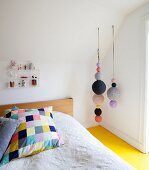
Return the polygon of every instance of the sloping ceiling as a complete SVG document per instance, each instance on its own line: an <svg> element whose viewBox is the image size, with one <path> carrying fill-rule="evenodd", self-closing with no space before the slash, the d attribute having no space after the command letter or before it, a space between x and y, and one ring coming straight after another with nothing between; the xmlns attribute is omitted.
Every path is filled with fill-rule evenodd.
<svg viewBox="0 0 149 170"><path fill-rule="evenodd" d="M84 58L91 60L91 56L92 57L96 56L97 42L97 27L100 27L100 39L101 57L105 56L111 45L111 41L112 37L111 32L111 25L115 24L115 32L117 32L125 17L129 12L135 9L141 5L147 2L147 0L78 0L22 0L24 1L16 0L0 0L0 22L1 26L0 39L0 58L12 58L12 56L19 57L25 54L25 56L44 56L44 58L55 55L61 57L74 58L78 58L84 60ZM56 55L57 48L59 47L60 55ZM34 49L32 48L32 54L30 48L34 44ZM40 54L37 49L42 49ZM9 48L9 51L4 49L5 47ZM15 50L13 49L17 49L17 56ZM45 54L43 53L48 52Z"/></svg>
<svg viewBox="0 0 149 170"><path fill-rule="evenodd" d="M103 29L101 33L103 34L103 40L102 37L100 37L101 41L101 54L102 52L101 57L104 57L109 51L110 46L111 48L112 43L111 39L112 39L111 35L111 31L110 29L111 25L110 24L115 25L115 37L120 27L124 21L127 16L128 15L135 10L148 3L149 1L149 0L109 0L87 0L89 1L95 5L101 8L102 7L107 11L109 11L106 13L110 13L107 15L112 15L105 19L109 20L107 21L110 23L106 25L104 22L103 27ZM113 20L109 19L113 16ZM100 26L102 26L101 22L99 25ZM108 42L107 40L108 38Z"/></svg>
<svg viewBox="0 0 149 170"><path fill-rule="evenodd" d="M143 5L148 2L149 2L148 0L109 0L111 1L107 0L89 0L92 1L94 3L98 4L96 5L101 5L107 8L113 9L114 10L120 13L124 13L122 14L125 15L131 12L137 8Z"/></svg>

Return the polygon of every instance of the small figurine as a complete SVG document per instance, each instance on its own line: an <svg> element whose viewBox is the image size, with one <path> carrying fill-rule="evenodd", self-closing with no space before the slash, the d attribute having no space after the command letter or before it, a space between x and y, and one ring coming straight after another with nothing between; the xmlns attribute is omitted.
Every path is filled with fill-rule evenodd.
<svg viewBox="0 0 149 170"><path fill-rule="evenodd" d="M37 84L37 76L32 76L32 86L36 86Z"/></svg>
<svg viewBox="0 0 149 170"><path fill-rule="evenodd" d="M10 65L10 69L16 69L16 61L12 60L11 59Z"/></svg>
<svg viewBox="0 0 149 170"><path fill-rule="evenodd" d="M20 64L19 63L18 70L22 70L22 64Z"/></svg>
<svg viewBox="0 0 149 170"><path fill-rule="evenodd" d="M10 87L14 87L15 85L14 81L10 81Z"/></svg>
<svg viewBox="0 0 149 170"><path fill-rule="evenodd" d="M28 69L31 70L33 69L33 63L29 63L28 65Z"/></svg>
<svg viewBox="0 0 149 170"><path fill-rule="evenodd" d="M25 80L22 80L22 87L25 87Z"/></svg>
<svg viewBox="0 0 149 170"><path fill-rule="evenodd" d="M21 87L21 83L19 81L18 86L19 87Z"/></svg>
<svg viewBox="0 0 149 170"><path fill-rule="evenodd" d="M24 64L24 70L28 69L27 68L26 64L25 66Z"/></svg>

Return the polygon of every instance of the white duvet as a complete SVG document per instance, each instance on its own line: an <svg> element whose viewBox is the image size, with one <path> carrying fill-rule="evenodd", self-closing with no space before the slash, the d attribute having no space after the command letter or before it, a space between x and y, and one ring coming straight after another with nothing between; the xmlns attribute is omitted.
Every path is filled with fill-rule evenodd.
<svg viewBox="0 0 149 170"><path fill-rule="evenodd" d="M36 155L25 158L19 159L11 162L1 167L0 170L133 170L133 168L101 143L95 138L82 126L73 118L69 116L62 113L54 113L54 119L56 126L59 130L60 134L63 138L65 144L58 148L57 148L42 152Z"/></svg>

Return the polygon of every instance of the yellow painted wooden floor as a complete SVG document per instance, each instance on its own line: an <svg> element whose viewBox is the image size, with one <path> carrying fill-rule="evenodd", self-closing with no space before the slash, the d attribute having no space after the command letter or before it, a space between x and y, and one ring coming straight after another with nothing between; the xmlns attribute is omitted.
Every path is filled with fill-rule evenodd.
<svg viewBox="0 0 149 170"><path fill-rule="evenodd" d="M149 170L149 154L144 154L139 151L133 147L128 144L124 141L113 134L104 128L100 126L95 126L97 127L90 128L88 129L92 135L93 135L98 139L106 146L112 150L122 158L125 160L134 167L138 170Z"/></svg>

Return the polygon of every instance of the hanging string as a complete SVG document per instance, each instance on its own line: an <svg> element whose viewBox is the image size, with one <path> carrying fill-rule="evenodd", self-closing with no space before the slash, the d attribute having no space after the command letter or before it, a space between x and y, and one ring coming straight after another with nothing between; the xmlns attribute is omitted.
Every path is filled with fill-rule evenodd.
<svg viewBox="0 0 149 170"><path fill-rule="evenodd" d="M98 30L98 51L97 49L98 55L98 64L100 60L99 55L99 27Z"/></svg>
<svg viewBox="0 0 149 170"><path fill-rule="evenodd" d="M114 25L112 25L113 33L113 80L115 77L115 56L114 43Z"/></svg>

